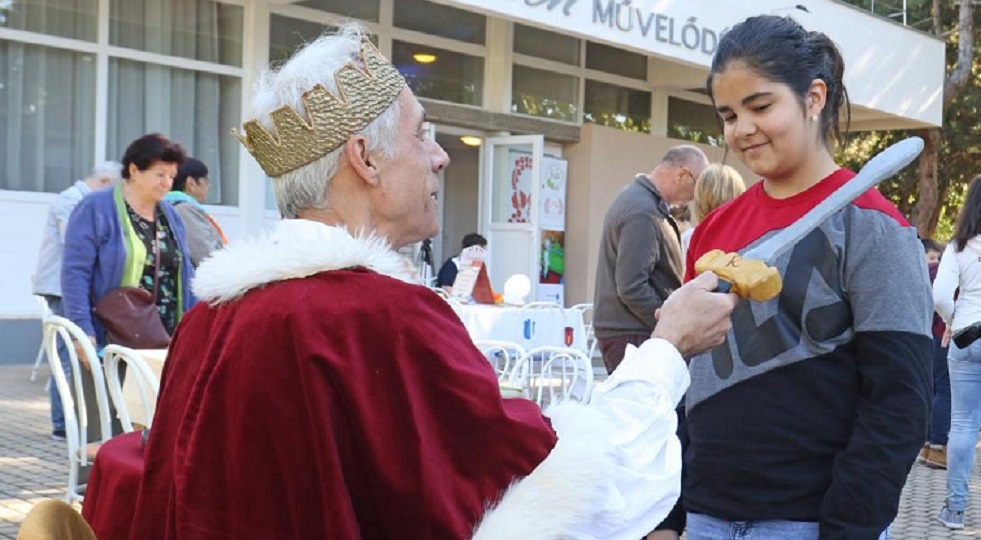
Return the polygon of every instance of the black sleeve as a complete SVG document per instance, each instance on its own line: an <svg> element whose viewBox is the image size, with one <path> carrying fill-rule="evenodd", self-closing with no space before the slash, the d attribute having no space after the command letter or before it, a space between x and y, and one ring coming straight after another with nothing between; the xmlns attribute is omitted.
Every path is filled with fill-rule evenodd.
<svg viewBox="0 0 981 540"><path fill-rule="evenodd" d="M913 462L924 441L931 403L931 354L932 340L926 336L908 332L883 331L858 333L852 345L857 359L857 374L861 381L861 395L852 434L847 448L836 456L833 467L833 481L825 495L820 512L820 539L876 539L896 516L901 493Z"/></svg>
<svg viewBox="0 0 981 540"><path fill-rule="evenodd" d="M455 280L458 271L456 265L451 258L443 264L438 273L437 280L437 286L443 287L441 286L451 287Z"/></svg>

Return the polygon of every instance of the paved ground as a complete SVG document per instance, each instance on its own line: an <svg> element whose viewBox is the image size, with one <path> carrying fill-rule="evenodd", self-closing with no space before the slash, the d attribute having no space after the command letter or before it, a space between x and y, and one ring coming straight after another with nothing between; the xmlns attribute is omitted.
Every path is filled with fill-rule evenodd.
<svg viewBox="0 0 981 540"><path fill-rule="evenodd" d="M48 401L43 382L46 373L40 375L38 383L29 383L30 365L0 365L0 540L14 540L20 523L33 504L46 498L62 498L67 480L67 457L64 443L56 443L49 439ZM945 471L932 470L918 465L912 471L901 501L900 513L892 529L892 538L903 539L981 538L981 502L973 504L966 519L967 529L953 534L933 519L944 499L946 476ZM981 466L975 466L970 486L974 493L981 493Z"/></svg>

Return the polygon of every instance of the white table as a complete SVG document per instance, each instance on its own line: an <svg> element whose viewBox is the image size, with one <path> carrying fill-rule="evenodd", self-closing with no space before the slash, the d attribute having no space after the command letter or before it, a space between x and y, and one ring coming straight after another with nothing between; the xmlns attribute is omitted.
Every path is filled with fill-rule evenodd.
<svg viewBox="0 0 981 540"><path fill-rule="evenodd" d="M581 315L577 312L555 308L544 308L524 309L513 306L498 306L475 304L467 304L454 307L473 340L498 340L516 343L527 349L543 346L572 347L588 354L587 338ZM567 342L567 332L572 334L571 343Z"/></svg>
<svg viewBox="0 0 981 540"><path fill-rule="evenodd" d="M131 369L127 369L126 375L124 379L122 391L125 405L133 423L145 426L149 425L148 416L142 401L138 384ZM142 357L159 380L167 355L167 349L146 349L134 351Z"/></svg>

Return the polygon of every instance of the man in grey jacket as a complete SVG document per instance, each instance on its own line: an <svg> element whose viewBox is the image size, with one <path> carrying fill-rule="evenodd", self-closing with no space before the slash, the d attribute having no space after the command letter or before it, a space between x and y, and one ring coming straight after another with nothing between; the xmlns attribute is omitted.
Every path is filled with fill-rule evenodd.
<svg viewBox="0 0 981 540"><path fill-rule="evenodd" d="M649 175L639 175L618 194L605 216L598 261L594 303L594 329L607 371L612 373L623 359L627 345L640 346L656 326L655 313L674 290L680 287L684 272L679 229L670 214L670 207L687 204L693 199L695 180L708 165L708 159L699 148L688 144L669 149ZM648 538L677 538L684 529L684 514L680 504ZM683 425L679 417L679 429Z"/></svg>
<svg viewBox="0 0 981 540"><path fill-rule="evenodd" d="M164 198L173 205L184 223L192 264L196 268L211 252L224 246L227 241L219 225L209 214L203 205L207 199L210 185L207 168L200 160L189 158L179 167L170 191Z"/></svg>

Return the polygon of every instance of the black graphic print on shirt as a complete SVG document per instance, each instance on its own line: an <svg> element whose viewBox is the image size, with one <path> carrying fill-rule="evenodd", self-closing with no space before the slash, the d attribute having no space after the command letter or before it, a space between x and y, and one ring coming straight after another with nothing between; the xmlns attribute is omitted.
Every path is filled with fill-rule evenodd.
<svg viewBox="0 0 981 540"><path fill-rule="evenodd" d="M160 266L157 282L156 303L164 328L172 335L178 322L178 291L177 282L181 264L181 254L177 242L162 210L159 205L155 208L156 221L152 222L139 215L127 204L127 211L137 237L142 241L146 249L146 258L142 275L138 286L152 293L154 289L156 251L158 244L160 251ZM156 234L158 242L153 241Z"/></svg>

